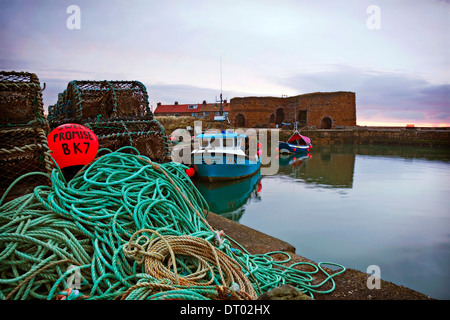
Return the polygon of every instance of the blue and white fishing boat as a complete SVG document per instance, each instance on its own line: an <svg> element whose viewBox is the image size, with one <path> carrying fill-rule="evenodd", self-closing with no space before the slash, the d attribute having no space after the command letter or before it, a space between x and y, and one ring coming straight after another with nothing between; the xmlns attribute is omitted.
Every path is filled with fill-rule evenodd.
<svg viewBox="0 0 450 320"><path fill-rule="evenodd" d="M246 134L228 133L210 133L208 134L201 134L196 136L196 143L192 152L193 166L198 176L202 179L212 181L239 179L254 175L260 168L261 164L261 160L257 153L253 155L248 153L246 149L248 138Z"/></svg>

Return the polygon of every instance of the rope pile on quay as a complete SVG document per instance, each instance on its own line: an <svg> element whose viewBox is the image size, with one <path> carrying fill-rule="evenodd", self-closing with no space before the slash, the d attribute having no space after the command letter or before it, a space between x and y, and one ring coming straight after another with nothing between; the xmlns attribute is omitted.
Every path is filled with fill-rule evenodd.
<svg viewBox="0 0 450 320"><path fill-rule="evenodd" d="M52 185L37 186L32 192L3 204L7 193L15 186L13 182L0 200L0 299L55 299L62 300L85 299L128 299L132 300L155 299L221 299L253 300L264 293L283 284L291 284L312 297L317 293L328 293L335 289L333 277L345 271L345 267L335 264L340 270L332 274L327 273L321 264L297 263L287 266L291 256L283 252L253 255L221 231L213 229L206 220L210 208L186 173L186 165L173 162L159 164L142 155L132 146L102 155L79 172L68 182L59 168L54 169L49 176ZM318 284L313 280L318 271L325 274L325 280ZM285 261L276 261L271 256L278 253L289 256ZM308 267L308 272L298 267Z"/></svg>

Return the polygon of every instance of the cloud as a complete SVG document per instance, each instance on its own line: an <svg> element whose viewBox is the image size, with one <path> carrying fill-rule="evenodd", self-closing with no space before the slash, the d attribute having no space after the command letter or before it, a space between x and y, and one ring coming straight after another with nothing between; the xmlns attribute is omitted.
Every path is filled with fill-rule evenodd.
<svg viewBox="0 0 450 320"><path fill-rule="evenodd" d="M280 80L282 84L292 88L297 88L302 93L326 91L352 91L356 93L356 103L358 120L370 120L383 118L392 120L403 121L421 120L425 122L444 123L450 124L450 84L434 84L416 75L399 72L366 70L345 66L331 66L329 71L315 72L294 75Z"/></svg>
<svg viewBox="0 0 450 320"><path fill-rule="evenodd" d="M366 25L368 0L339 3L332 1L315 2L290 0L270 1L231 1L225 2L194 0L187 3L174 0L160 1L135 0L132 5L121 0L75 1L81 7L81 30L69 30L66 25L68 5L75 3L68 1L22 1L0 0L3 4L0 13L0 70L32 71L48 86L43 95L45 106L56 103L58 94L73 80L139 80L147 86L150 103L196 103L205 100L214 101L222 84L219 80L219 56L223 64L223 82L224 96L230 99L237 96L290 95L318 91L354 91L357 95L357 119L377 118L383 115L397 120L402 113L410 119L433 119L450 122L448 118L448 80L449 76L448 41L448 25L449 1L378 1L381 11L382 26L380 30L369 30Z"/></svg>
<svg viewBox="0 0 450 320"><path fill-rule="evenodd" d="M182 104L194 103L202 103L204 99L208 103L215 103L220 97L220 90L191 85L175 84L149 83L141 80L146 88L149 98L149 102L153 109L156 108L157 103L160 102L163 104L172 104L176 101ZM58 98L58 94L63 92L67 87L68 83L73 80L124 80L113 76L109 78L99 78L88 74L80 75L79 73L68 70L64 71L62 70L57 74L64 74L66 77L52 77L46 76L42 77L38 75L42 87L46 86L43 92L44 109L47 113L48 106L56 103ZM249 96L254 94L245 92L233 91L228 90L223 92L223 99L230 101L231 98L239 96ZM141 81L138 79L128 79L133 80ZM46 74L50 75L48 70Z"/></svg>
<svg viewBox="0 0 450 320"><path fill-rule="evenodd" d="M194 103L202 103L204 99L208 103L214 103L220 99L220 90L196 86L177 84L179 85L167 84L160 84L144 83L148 92L150 103L154 108L159 101L163 104L172 104L176 101L182 104ZM244 96L248 96L253 95L250 93L227 90L223 92L223 99L230 101L233 97Z"/></svg>
<svg viewBox="0 0 450 320"><path fill-rule="evenodd" d="M146 86L151 104L155 106L159 101L163 104L172 104L177 100L180 104L189 103L202 103L203 100L205 100L209 103L215 102L215 98L219 99L220 91L215 90L207 88L203 88L195 86L188 85L156 84L148 84Z"/></svg>
<svg viewBox="0 0 450 320"><path fill-rule="evenodd" d="M357 123L367 121L378 121L410 123L419 122L436 125L441 124L450 124L450 84L434 84L415 75L388 71L380 71L362 70L346 66L331 66L328 71L314 72L307 72L280 79L269 79L277 86L285 87L287 91L296 94L315 92L340 91L352 91L356 93ZM57 102L58 94L63 92L67 88L67 84L72 80L137 80L143 82L148 92L150 105L155 108L158 102L165 104L173 104L176 100L180 103L201 103L204 99L209 103L214 103L219 97L221 90L194 85L163 83L131 78L125 79L123 75L112 73L99 75L94 72L83 72L67 69L43 69L37 72L42 87L46 83L46 88L43 92L44 109ZM222 97L229 101L235 97L262 95L249 92L234 90L225 90Z"/></svg>

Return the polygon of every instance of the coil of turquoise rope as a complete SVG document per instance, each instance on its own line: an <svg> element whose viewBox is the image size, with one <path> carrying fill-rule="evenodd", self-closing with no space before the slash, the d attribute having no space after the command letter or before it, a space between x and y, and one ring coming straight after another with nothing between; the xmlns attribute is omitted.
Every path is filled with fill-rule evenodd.
<svg viewBox="0 0 450 320"><path fill-rule="evenodd" d="M251 255L232 239L211 228L206 219L209 209L208 204L195 187L185 172L186 166L173 162L158 164L141 155L133 147L126 147L114 152L109 152L82 169L74 178L67 182L59 169L54 169L49 177L52 186L37 186L33 192L3 204L4 194L0 202L0 299L55 299L59 296L68 299L171 299L178 298L194 299L200 295L209 299L225 298L224 292L235 292L234 299L254 298L254 294L229 288L233 282L223 283L211 273L214 283L206 285L202 280L195 286L181 286L168 279L157 279L146 274L145 265L126 255L126 246L135 233L143 229L155 230L161 238L185 236L195 237L211 243L239 265L243 274L251 283L257 295L286 283L292 284L312 297L316 293L330 293L335 287L333 277L345 271L345 267L335 264L341 270L329 275L321 265L302 263L286 266L290 258L276 262L271 256L277 253ZM167 268L184 275L195 274L202 263L194 257L176 254L176 265L169 259ZM150 290L153 284L168 282L167 294ZM76 294L65 294L72 284L75 277L80 285ZM320 283L315 283L313 275L323 272L326 278ZM207 294L197 288L204 286L211 290ZM325 283L331 283L330 288L320 291ZM308 266L310 271L299 270L304 266ZM149 237L155 236L148 232Z"/></svg>

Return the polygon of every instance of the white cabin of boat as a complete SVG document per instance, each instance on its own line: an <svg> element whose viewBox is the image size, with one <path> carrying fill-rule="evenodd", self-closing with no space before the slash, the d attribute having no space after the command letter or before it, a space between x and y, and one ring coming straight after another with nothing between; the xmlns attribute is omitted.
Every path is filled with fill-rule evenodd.
<svg viewBox="0 0 450 320"><path fill-rule="evenodd" d="M246 140L247 136L243 134L231 133L210 133L208 134L201 134L196 136L197 140L193 150L192 154L205 153L215 153L230 154L234 154L238 156L245 156L246 144Z"/></svg>

